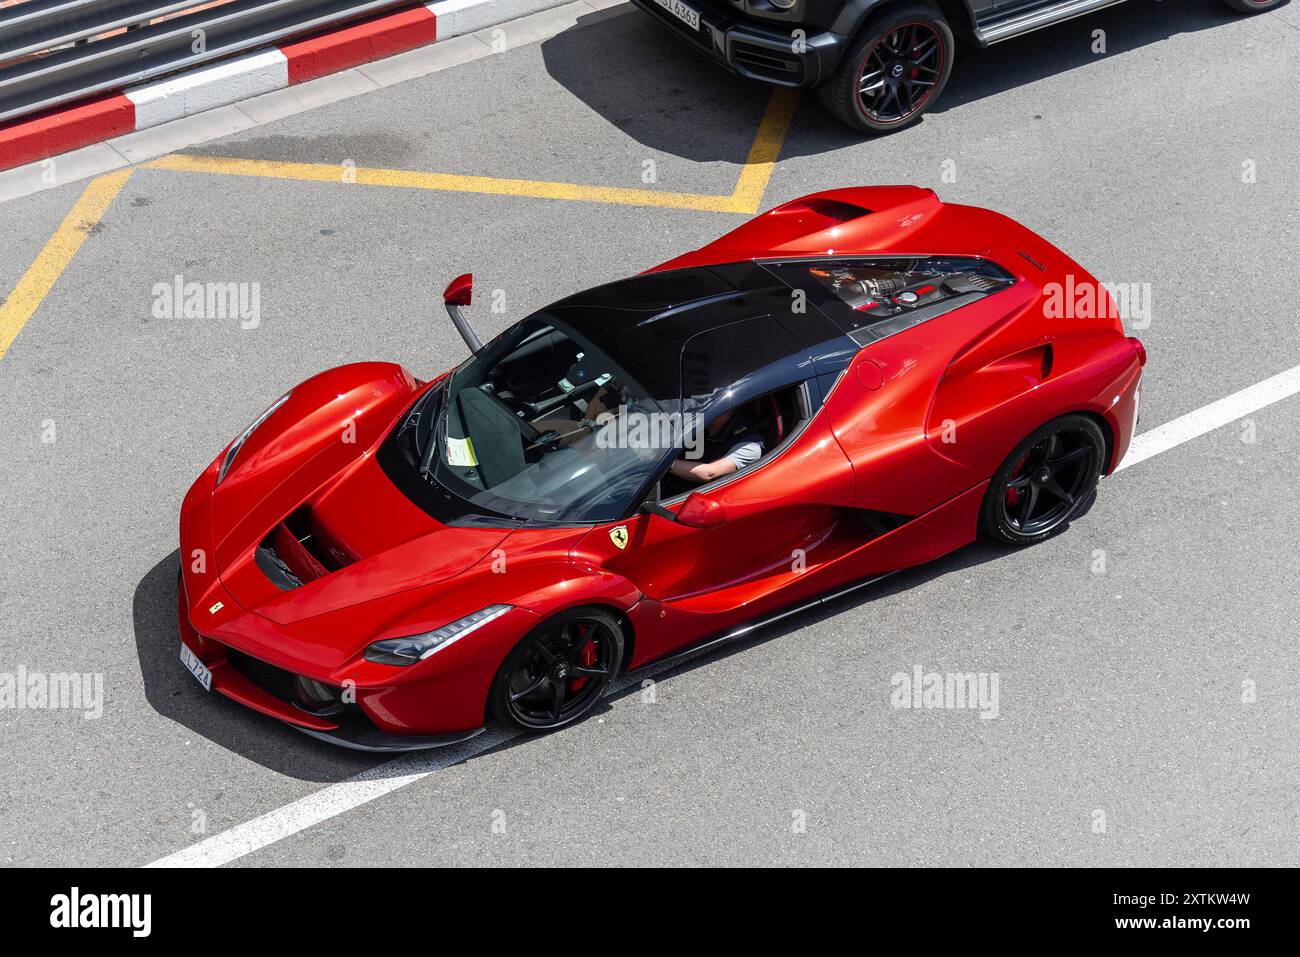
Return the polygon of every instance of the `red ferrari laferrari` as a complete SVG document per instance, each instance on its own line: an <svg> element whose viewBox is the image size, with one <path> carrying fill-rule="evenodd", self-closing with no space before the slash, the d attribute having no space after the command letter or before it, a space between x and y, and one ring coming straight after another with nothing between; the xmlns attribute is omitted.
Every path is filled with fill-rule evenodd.
<svg viewBox="0 0 1300 957"><path fill-rule="evenodd" d="M398 750L450 744L478 734L493 716L525 732L559 728L589 713L615 675L722 641L987 536L1012 546L1035 543L1062 529L1088 505L1100 477L1116 468L1134 432L1145 351L1124 333L1113 299L1087 271L1039 236L993 211L943 203L926 188L878 187L821 192L771 210L702 248L634 277L564 298L481 345L461 311L472 299L468 275L447 287L446 306L473 354L459 367L426 383L392 362L365 362L335 368L296 386L276 401L212 461L185 497L180 518L182 570L178 601L182 659L204 686L319 738L363 750Z"/></svg>

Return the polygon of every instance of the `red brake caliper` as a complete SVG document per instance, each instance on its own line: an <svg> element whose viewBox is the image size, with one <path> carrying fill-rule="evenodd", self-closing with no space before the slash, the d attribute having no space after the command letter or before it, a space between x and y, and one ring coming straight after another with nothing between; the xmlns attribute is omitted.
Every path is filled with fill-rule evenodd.
<svg viewBox="0 0 1300 957"><path fill-rule="evenodd" d="M1013 506L1017 504L1019 500L1019 489L1006 489L1006 505ZM1028 458L1027 453L1017 464L1010 477L1014 480L1019 477L1020 472Z"/></svg>
<svg viewBox="0 0 1300 957"><path fill-rule="evenodd" d="M583 666L589 667L597 662L597 654L594 640L587 643L578 658ZM585 685L587 678L577 678L572 680L571 693L575 694L581 690ZM579 625L579 641L586 635L587 626Z"/></svg>

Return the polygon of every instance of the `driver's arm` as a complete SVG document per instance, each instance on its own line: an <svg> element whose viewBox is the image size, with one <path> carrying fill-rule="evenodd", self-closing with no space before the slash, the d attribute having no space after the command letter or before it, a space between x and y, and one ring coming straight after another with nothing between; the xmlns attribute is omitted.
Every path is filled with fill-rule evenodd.
<svg viewBox="0 0 1300 957"><path fill-rule="evenodd" d="M531 425L540 431L555 430L565 437L575 437L592 429L601 416L609 411L603 402L608 390L602 386L588 401L581 419L541 419L533 421Z"/></svg>
<svg viewBox="0 0 1300 957"><path fill-rule="evenodd" d="M681 479L701 483L712 481L753 464L759 460L764 452L762 442L751 439L736 443L723 457L711 462L696 462L681 458L674 461L670 467L670 473Z"/></svg>
<svg viewBox="0 0 1300 957"><path fill-rule="evenodd" d="M607 387L601 387L588 402L583 417L587 422L596 422L602 414L610 411L604 402L606 396L608 391Z"/></svg>
<svg viewBox="0 0 1300 957"><path fill-rule="evenodd" d="M593 431L596 420L608 411L603 402L608 390L602 387L591 398L581 419L557 418L538 419L531 422L532 427L540 432L553 431L559 433L561 443L567 445Z"/></svg>
<svg viewBox="0 0 1300 957"><path fill-rule="evenodd" d="M731 458L725 456L713 462L695 462L680 458L674 461L670 467L670 473L678 478L699 483L709 482L738 470L737 465Z"/></svg>

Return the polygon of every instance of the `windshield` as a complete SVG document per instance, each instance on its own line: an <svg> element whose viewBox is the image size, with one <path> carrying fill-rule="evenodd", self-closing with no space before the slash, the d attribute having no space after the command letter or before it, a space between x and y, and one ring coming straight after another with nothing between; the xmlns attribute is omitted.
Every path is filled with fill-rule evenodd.
<svg viewBox="0 0 1300 957"><path fill-rule="evenodd" d="M392 440L406 443L404 459L428 483L450 492L477 513L548 522L598 522L619 518L655 475L668 450L681 444L679 425L608 357L576 336L553 316L542 313L514 326L456 369L435 396L426 395L410 410Z"/></svg>

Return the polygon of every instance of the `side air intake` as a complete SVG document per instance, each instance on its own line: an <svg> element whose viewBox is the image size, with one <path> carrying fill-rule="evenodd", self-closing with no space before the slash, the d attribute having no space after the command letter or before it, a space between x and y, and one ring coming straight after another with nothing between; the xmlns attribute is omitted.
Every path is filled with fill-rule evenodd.
<svg viewBox="0 0 1300 957"><path fill-rule="evenodd" d="M325 537L313 522L309 509L304 507L297 510L273 529L261 542L255 552L254 559L259 568L280 590L291 590L318 579L353 563L355 558Z"/></svg>

